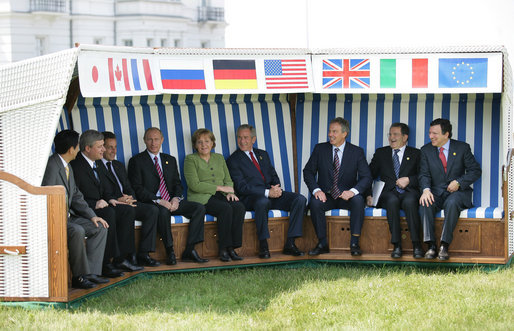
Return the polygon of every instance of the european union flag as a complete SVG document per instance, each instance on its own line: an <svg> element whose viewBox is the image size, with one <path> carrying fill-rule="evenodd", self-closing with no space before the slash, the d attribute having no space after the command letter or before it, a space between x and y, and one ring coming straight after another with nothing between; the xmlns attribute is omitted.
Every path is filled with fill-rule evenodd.
<svg viewBox="0 0 514 331"><path fill-rule="evenodd" d="M439 88L462 88L487 87L487 74L488 58L441 58L439 61Z"/></svg>

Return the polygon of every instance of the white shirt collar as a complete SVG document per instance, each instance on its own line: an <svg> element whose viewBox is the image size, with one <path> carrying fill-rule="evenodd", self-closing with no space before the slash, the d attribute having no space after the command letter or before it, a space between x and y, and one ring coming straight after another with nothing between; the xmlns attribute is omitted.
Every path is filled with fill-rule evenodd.
<svg viewBox="0 0 514 331"><path fill-rule="evenodd" d="M82 152L81 153L82 155L89 164L92 169L94 166L94 164L95 162L91 160Z"/></svg>

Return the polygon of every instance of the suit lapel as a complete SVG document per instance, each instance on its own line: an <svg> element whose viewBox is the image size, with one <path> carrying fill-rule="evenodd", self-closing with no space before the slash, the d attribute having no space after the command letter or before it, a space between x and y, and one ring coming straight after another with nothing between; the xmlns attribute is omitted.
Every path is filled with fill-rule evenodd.
<svg viewBox="0 0 514 331"><path fill-rule="evenodd" d="M147 149L144 153L145 153L145 157L144 159L146 160L147 166L143 167L145 168L147 167L151 169L152 174L160 180L159 175L155 166L155 163L151 156L150 157L149 153ZM163 162L162 159L162 153L160 153L161 160L161 164ZM162 169L161 169L162 171L164 170Z"/></svg>
<svg viewBox="0 0 514 331"><path fill-rule="evenodd" d="M411 155L411 150L406 146L403 157L400 164L399 175L399 177L403 177L401 175L404 170L408 167L412 153ZM391 165L392 163L392 157L391 159ZM392 150L391 148L391 153L393 153ZM393 167L394 169L394 166Z"/></svg>
<svg viewBox="0 0 514 331"><path fill-rule="evenodd" d="M450 139L450 147L448 151L447 166L447 174L450 173L451 167L453 166L455 158L457 154L457 152L455 149L455 144L452 143Z"/></svg>
<svg viewBox="0 0 514 331"><path fill-rule="evenodd" d="M444 169L444 167L440 158L439 157L439 151L438 147L431 145L433 156L435 160L435 161L443 175L444 176L446 175ZM448 159L447 161L447 171L448 169Z"/></svg>

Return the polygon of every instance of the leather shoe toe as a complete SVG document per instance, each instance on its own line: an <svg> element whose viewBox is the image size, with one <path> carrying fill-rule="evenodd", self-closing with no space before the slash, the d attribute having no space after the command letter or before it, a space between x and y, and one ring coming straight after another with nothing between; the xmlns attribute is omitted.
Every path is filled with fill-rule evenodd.
<svg viewBox="0 0 514 331"><path fill-rule="evenodd" d="M228 250L222 249L224 250L220 250L219 255L220 260L223 262L230 262L231 260L231 259L227 251Z"/></svg>
<svg viewBox="0 0 514 331"><path fill-rule="evenodd" d="M394 258L401 258L402 256L402 251L400 247L395 247L397 248L394 248L391 254L391 257Z"/></svg>
<svg viewBox="0 0 514 331"><path fill-rule="evenodd" d="M232 260L237 261L243 260L243 257L239 256L235 251L234 249L229 249L228 252L229 255Z"/></svg>
<svg viewBox="0 0 514 331"><path fill-rule="evenodd" d="M417 259L422 258L424 257L424 253L423 249L419 247L415 247L413 251L413 257Z"/></svg>
<svg viewBox="0 0 514 331"><path fill-rule="evenodd" d="M283 252L283 254L295 256L304 256L305 254L305 253L299 250L296 245L292 245L288 247L284 247Z"/></svg>
<svg viewBox="0 0 514 331"><path fill-rule="evenodd" d="M120 277L124 275L123 271L114 267L115 266L111 264L107 264L103 266L102 272L102 276L110 278L115 278Z"/></svg>
<svg viewBox="0 0 514 331"><path fill-rule="evenodd" d="M444 246L441 246L439 252L438 256L439 260L448 260L449 258L448 248Z"/></svg>
<svg viewBox="0 0 514 331"><path fill-rule="evenodd" d="M320 243L318 243L316 247L309 251L308 254L312 256L317 255L328 253L329 253L329 249L328 245L323 245Z"/></svg>
<svg viewBox="0 0 514 331"><path fill-rule="evenodd" d="M110 280L108 278L102 277L98 275L93 274L89 274L83 277L90 281L97 284L102 284L109 283Z"/></svg>
<svg viewBox="0 0 514 331"><path fill-rule="evenodd" d="M79 277L73 277L72 280L72 287L75 288L84 289L88 289L95 288L97 285L82 276L77 276Z"/></svg>
<svg viewBox="0 0 514 331"><path fill-rule="evenodd" d="M124 259L124 260L120 262L115 264L115 267L119 268L119 269L131 272L143 270L144 268L144 267L131 264L128 260Z"/></svg>
<svg viewBox="0 0 514 331"><path fill-rule="evenodd" d="M269 259L271 257L270 253L268 249L264 249L266 250L261 250L258 255L260 257L258 258L265 259Z"/></svg>
<svg viewBox="0 0 514 331"><path fill-rule="evenodd" d="M184 252L181 259L185 262L189 262L204 263L210 261L207 259L205 259L201 257L195 249L194 249L189 252Z"/></svg>
<svg viewBox="0 0 514 331"><path fill-rule="evenodd" d="M358 256L362 255L362 252L359 245L357 244L351 244L350 247L350 252L352 256Z"/></svg>
<svg viewBox="0 0 514 331"><path fill-rule="evenodd" d="M430 247L425 254L425 259L435 259L437 255L437 253L434 247Z"/></svg>
<svg viewBox="0 0 514 331"><path fill-rule="evenodd" d="M147 254L141 254L137 256L138 263L139 265L151 267L155 267L160 266L160 262L152 258Z"/></svg>

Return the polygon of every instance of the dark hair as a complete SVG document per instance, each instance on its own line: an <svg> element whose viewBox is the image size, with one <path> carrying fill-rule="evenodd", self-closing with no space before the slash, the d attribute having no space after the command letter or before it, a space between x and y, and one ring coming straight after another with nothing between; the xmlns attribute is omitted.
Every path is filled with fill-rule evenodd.
<svg viewBox="0 0 514 331"><path fill-rule="evenodd" d="M63 130L58 133L54 138L55 152L58 154L65 154L71 147L75 147L78 145L79 139L79 133L73 130Z"/></svg>
<svg viewBox="0 0 514 331"><path fill-rule="evenodd" d="M397 127L401 129L401 134L404 135L409 135L410 131L409 126L404 123L397 122L392 124L391 124L390 128Z"/></svg>
<svg viewBox="0 0 514 331"><path fill-rule="evenodd" d="M162 132L159 128L155 127L151 127L147 129L146 129L144 134L143 139L146 140L146 137L149 132L153 130L155 130L159 132L162 138L163 136Z"/></svg>
<svg viewBox="0 0 514 331"><path fill-rule="evenodd" d="M79 143L80 145L80 151L85 151L85 147L88 146L92 147L96 141L103 141L104 139L103 134L96 130L87 130L80 135Z"/></svg>
<svg viewBox="0 0 514 331"><path fill-rule="evenodd" d="M250 130L251 134L251 138L256 137L256 130L252 125L248 124L243 124L239 126L236 133L237 135L240 131L241 130Z"/></svg>
<svg viewBox="0 0 514 331"><path fill-rule="evenodd" d="M108 139L115 139L116 141L116 135L113 133L109 131L106 131L102 132L102 133L104 137L104 141Z"/></svg>
<svg viewBox="0 0 514 331"><path fill-rule="evenodd" d="M345 119L341 117L339 117L332 119L330 122L330 124L337 123L341 126L342 130L342 132L350 132L350 126L348 120Z"/></svg>
<svg viewBox="0 0 514 331"><path fill-rule="evenodd" d="M433 120L430 124L431 128L433 126L440 125L442 133L443 134L449 133L449 138L453 137L452 136L452 127L451 122L447 119L440 118Z"/></svg>
<svg viewBox="0 0 514 331"><path fill-rule="evenodd" d="M214 133L208 129L204 128L200 128L195 131L192 136L192 140L193 148L196 149L195 146L198 139L203 135L208 135L210 139L213 143L213 148L216 146Z"/></svg>

